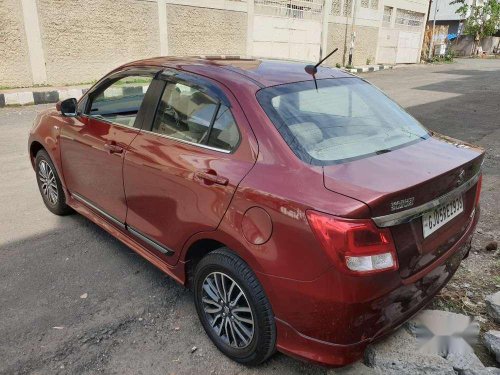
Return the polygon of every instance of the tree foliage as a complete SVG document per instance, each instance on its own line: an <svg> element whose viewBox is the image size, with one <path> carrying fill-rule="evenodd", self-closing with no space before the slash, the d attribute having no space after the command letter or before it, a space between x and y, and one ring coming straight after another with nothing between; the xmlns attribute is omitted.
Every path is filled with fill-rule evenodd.
<svg viewBox="0 0 500 375"><path fill-rule="evenodd" d="M465 18L466 18L463 34L475 37L475 39L481 39L485 37L494 35L500 28L500 0L485 0L484 3L478 4L475 0L471 6L467 0L454 0L449 3L453 5L455 4L460 5L455 12Z"/></svg>

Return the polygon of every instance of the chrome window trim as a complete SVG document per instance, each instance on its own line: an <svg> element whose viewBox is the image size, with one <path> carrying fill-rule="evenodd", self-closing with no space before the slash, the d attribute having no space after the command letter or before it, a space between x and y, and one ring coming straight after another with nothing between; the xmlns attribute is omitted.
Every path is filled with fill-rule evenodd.
<svg viewBox="0 0 500 375"><path fill-rule="evenodd" d="M79 194L77 193L71 193L72 197L74 198L80 202L88 206L95 211L121 228L124 229L126 228L125 224L120 221L107 213L85 198Z"/></svg>
<svg viewBox="0 0 500 375"><path fill-rule="evenodd" d="M406 223L420 216L425 212L440 205L454 197L459 195L470 189L478 181L481 174L481 169L477 174L457 188L431 201L419 206L403 211L387 215L372 218L375 223L378 227L388 227L401 224Z"/></svg>
<svg viewBox="0 0 500 375"><path fill-rule="evenodd" d="M141 132L161 137L175 141L191 145L210 150L220 152L226 154L231 154L233 151L221 149L214 147L198 143L192 142L178 138L173 137L166 135L165 135L151 131L142 129Z"/></svg>
<svg viewBox="0 0 500 375"><path fill-rule="evenodd" d="M126 125L118 123L113 122L105 119L101 117L94 116L89 114L80 114L81 117L84 117L98 121L100 121L110 125L122 127L121 128L136 130L139 131L140 129L134 126L135 125L135 121L134 121L134 125L131 126Z"/></svg>

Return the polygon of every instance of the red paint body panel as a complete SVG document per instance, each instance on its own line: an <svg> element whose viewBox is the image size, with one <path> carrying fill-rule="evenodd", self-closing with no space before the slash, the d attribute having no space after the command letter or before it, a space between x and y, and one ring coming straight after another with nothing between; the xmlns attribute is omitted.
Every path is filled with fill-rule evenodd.
<svg viewBox="0 0 500 375"><path fill-rule="evenodd" d="M465 167L465 181L477 174L482 161L482 151L473 146L435 134L432 137L392 152L333 166L325 166L325 186L329 189L365 202L369 205L373 216L379 216L392 213L390 202L414 196L414 206L419 206L456 188L457 175Z"/></svg>
<svg viewBox="0 0 500 375"><path fill-rule="evenodd" d="M468 249L475 226L479 218L479 206L475 205L476 185L464 193L464 212L424 240L420 217L389 228L397 251L399 269L362 276L354 276L338 270L331 257L319 242L307 221L306 210L313 210L349 219L367 219L392 213L391 202L413 197L415 206L426 203L454 189L458 176L463 168L466 180L479 172L485 151L470 145L438 135L388 153L332 166L312 166L298 159L257 102L256 93L261 87L311 79L301 64L252 60L235 61L169 58L154 58L124 65L111 73L132 69L151 68L180 70L210 79L228 99L241 134L241 143L234 153L224 153L163 137L138 128L125 128L91 120L84 116L68 119L52 109L38 116L30 135L29 144L32 162L38 147L45 148L53 161L64 186L69 205L107 231L181 283L185 283L190 250L200 240L218 241L236 253L254 270L269 299L276 317L279 350L290 355L333 366L345 365L359 358L368 343L389 333L422 308L451 278ZM174 253L169 255L162 253L152 244L136 239L127 228L133 228ZM227 178L227 185L210 183L195 176L199 170ZM332 79L352 76L337 70L320 68L317 79ZM76 192L124 225L118 224L75 198ZM122 154L110 154L104 145L111 143L124 149Z"/></svg>
<svg viewBox="0 0 500 375"><path fill-rule="evenodd" d="M79 194L120 221L125 222L127 207L124 193L122 168L124 152L120 153L110 153L105 145L110 144L120 147L125 150L139 132L137 129L116 125L86 117L81 117L80 120L76 119L62 127L61 132L60 144L62 159L63 175L68 189L73 193Z"/></svg>
<svg viewBox="0 0 500 375"><path fill-rule="evenodd" d="M240 182L253 166L257 158L258 146L254 135L238 102L229 90L222 88L231 103L231 112L237 123L241 134L241 142L235 151L229 154L181 142L149 132L141 132L132 143L125 156L124 171L124 184L128 207L127 224L175 252L174 256L164 257L168 263L175 264L179 258L180 251L185 243L195 232L215 230L222 219ZM198 172L210 173L229 180L227 185L220 185L204 180L197 176Z"/></svg>
<svg viewBox="0 0 500 375"><path fill-rule="evenodd" d="M127 224L176 252L175 256L165 260L174 265L184 244L192 234L201 231L215 230L225 213L237 186L241 180L254 164L252 158L238 160L237 155L229 155L164 138L149 133L139 135L134 141L126 155L124 168L125 186L128 207ZM208 171L230 180L226 186L211 183L196 177L196 171Z"/></svg>
<svg viewBox="0 0 500 375"><path fill-rule="evenodd" d="M333 366L344 366L359 358L368 344L389 334L419 311L446 285L458 268L462 259L467 253L479 215L479 211L470 223L466 232L440 259L426 269L415 279L402 281L396 271L383 276L364 278L339 278L333 270L311 283L300 283L289 280L267 278L259 274L262 284L267 285L274 301L273 310L287 310L286 315L292 319L293 323L282 321L277 312L278 332L278 346L281 351L316 362ZM296 296L294 300L295 310L301 314L290 315L289 299L281 297L292 293ZM295 305L302 300L300 305Z"/></svg>

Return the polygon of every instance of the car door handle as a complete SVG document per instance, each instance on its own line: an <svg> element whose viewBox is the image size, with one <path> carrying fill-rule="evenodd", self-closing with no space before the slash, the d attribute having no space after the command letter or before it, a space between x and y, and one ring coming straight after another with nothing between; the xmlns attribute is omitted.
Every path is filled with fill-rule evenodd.
<svg viewBox="0 0 500 375"><path fill-rule="evenodd" d="M228 185L229 179L218 175L214 173L211 173L203 171L198 171L194 174L198 179L203 180L207 183L212 184L216 184L225 186Z"/></svg>
<svg viewBox="0 0 500 375"><path fill-rule="evenodd" d="M104 147L110 154L120 154L123 152L123 148L113 143L106 143L105 142Z"/></svg>

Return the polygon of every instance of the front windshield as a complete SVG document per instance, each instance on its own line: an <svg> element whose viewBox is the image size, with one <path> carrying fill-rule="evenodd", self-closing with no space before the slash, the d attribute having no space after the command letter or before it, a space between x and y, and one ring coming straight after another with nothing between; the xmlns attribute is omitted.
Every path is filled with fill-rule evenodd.
<svg viewBox="0 0 500 375"><path fill-rule="evenodd" d="M338 163L387 152L427 138L429 132L411 116L376 88L360 79L352 78L318 80L318 89L317 91L312 80L261 89L257 94L258 101L296 155L308 163L323 165Z"/></svg>

